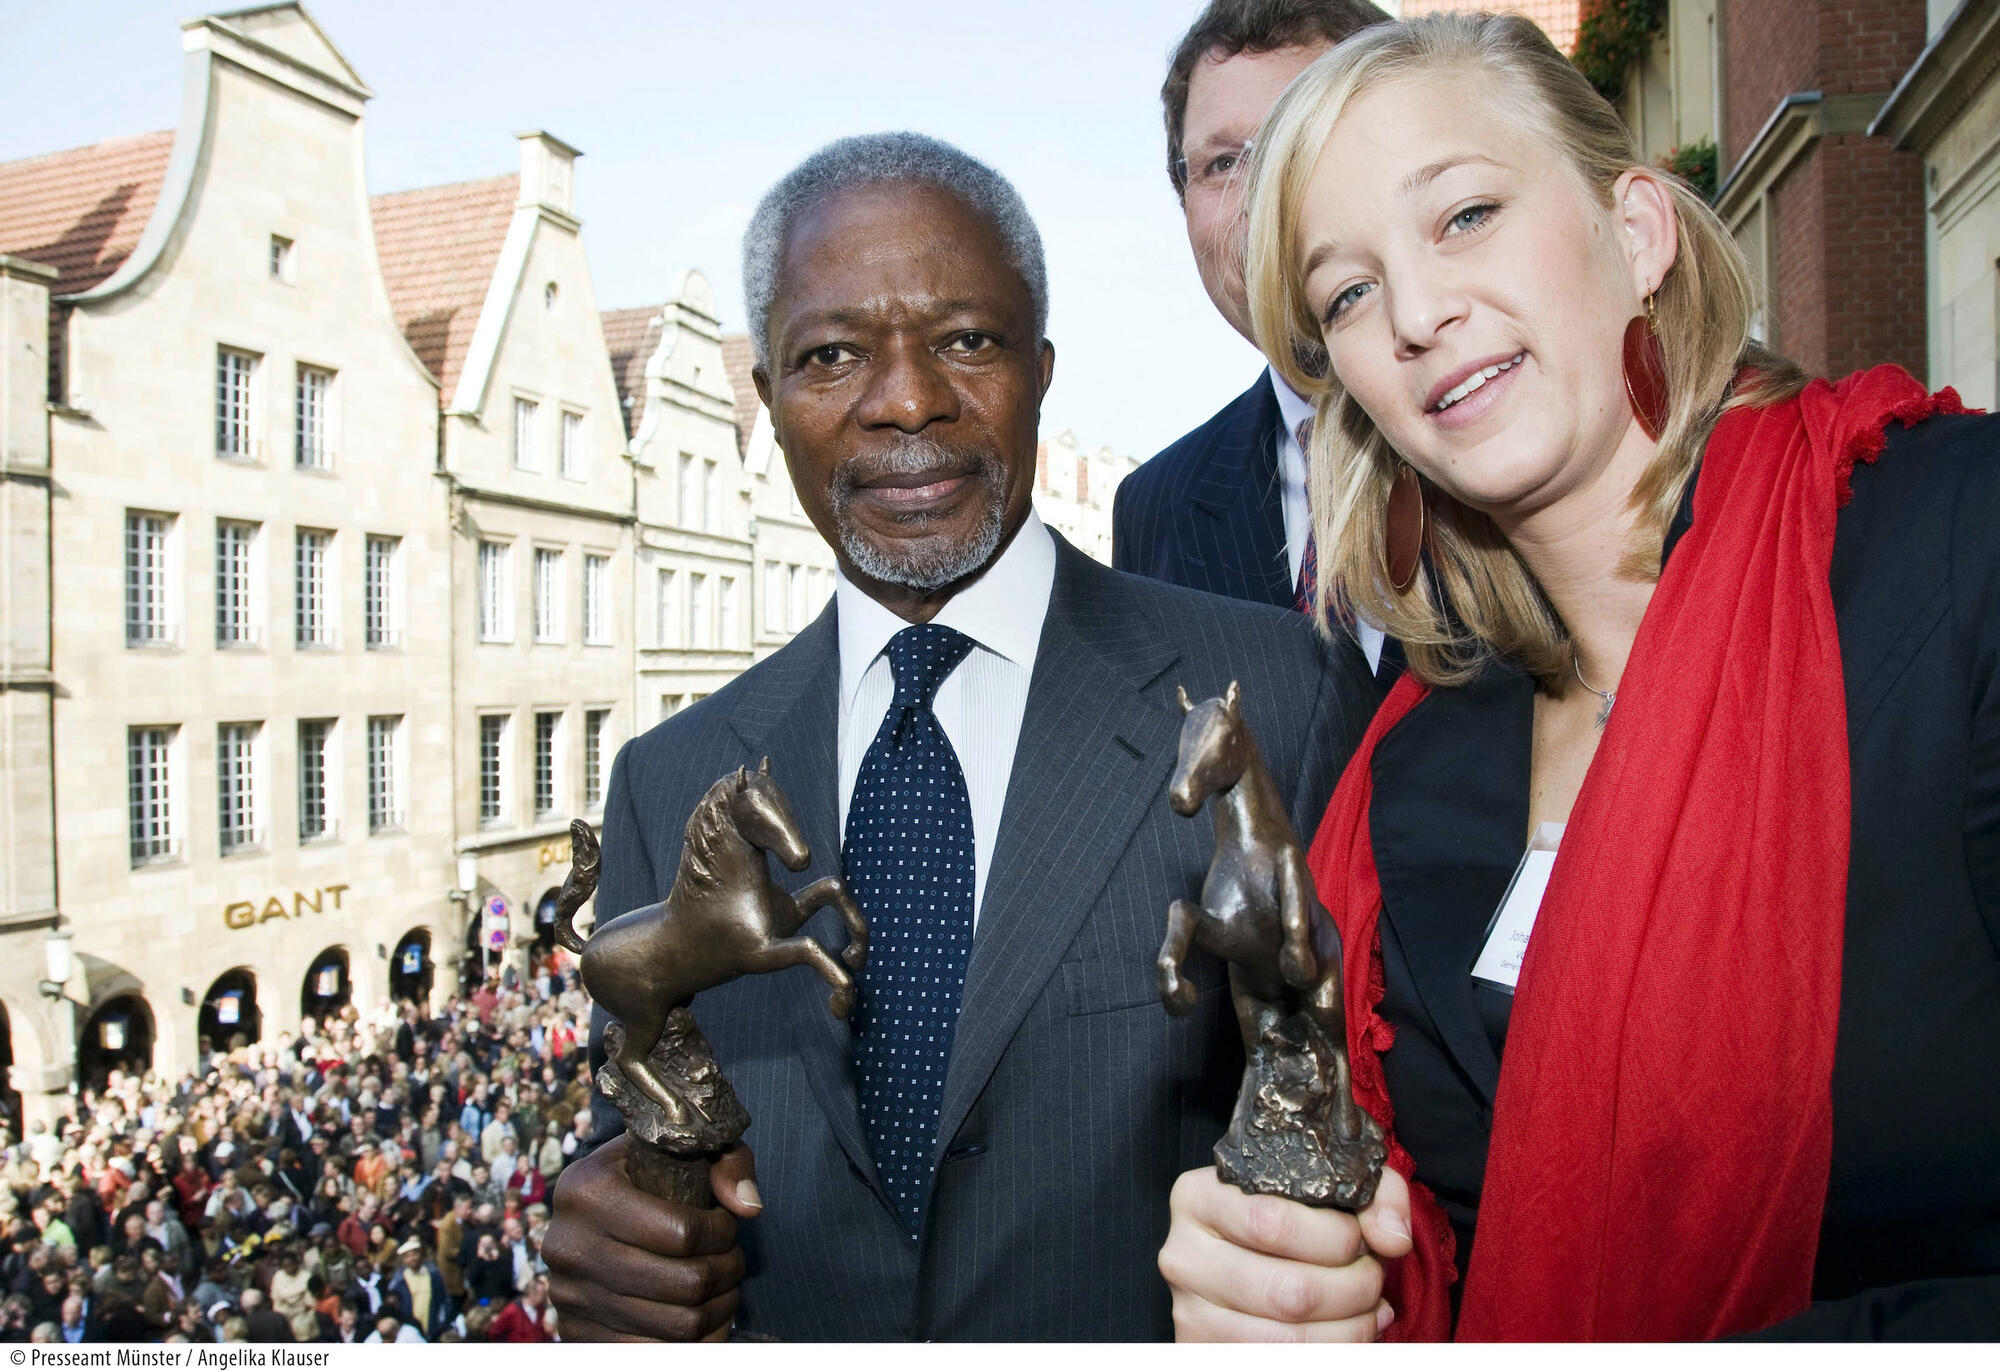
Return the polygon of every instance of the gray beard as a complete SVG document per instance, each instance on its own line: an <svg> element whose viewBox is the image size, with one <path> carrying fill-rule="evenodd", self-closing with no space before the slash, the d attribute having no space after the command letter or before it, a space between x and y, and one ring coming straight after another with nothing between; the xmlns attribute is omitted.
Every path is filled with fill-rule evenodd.
<svg viewBox="0 0 2000 1371"><path fill-rule="evenodd" d="M1004 471L983 454L976 454L979 463L971 473L985 502L973 536L960 543L942 537L901 541L889 552L868 541L848 518L855 488L845 473L836 476L829 493L841 549L857 570L873 580L926 592L937 590L982 570L996 553L1005 531L1006 497ZM914 474L935 468L966 451L950 449L932 439L916 435L899 445L885 470L899 474ZM903 526L917 529L932 520L929 514L917 513L903 517Z"/></svg>

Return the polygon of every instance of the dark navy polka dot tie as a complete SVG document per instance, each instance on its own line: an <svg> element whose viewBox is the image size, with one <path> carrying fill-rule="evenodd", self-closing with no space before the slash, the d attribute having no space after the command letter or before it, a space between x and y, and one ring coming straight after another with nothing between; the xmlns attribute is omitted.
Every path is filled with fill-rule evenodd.
<svg viewBox="0 0 2000 1371"><path fill-rule="evenodd" d="M854 1065L859 1111L883 1183L913 1235L918 1231L937 1137L943 1087L971 943L976 855L969 798L961 765L931 706L937 687L975 646L970 638L948 627L921 624L899 631L886 648L895 679L895 696L860 768L848 812L843 853L844 879L870 923L869 955L853 1020Z"/></svg>

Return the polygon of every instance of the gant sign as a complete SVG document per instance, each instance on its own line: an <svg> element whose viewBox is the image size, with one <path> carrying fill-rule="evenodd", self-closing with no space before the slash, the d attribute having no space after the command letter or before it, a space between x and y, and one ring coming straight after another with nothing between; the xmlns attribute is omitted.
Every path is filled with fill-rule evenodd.
<svg viewBox="0 0 2000 1371"><path fill-rule="evenodd" d="M226 926L232 929L244 929L276 919L302 919L307 912L320 913L328 905L337 912L342 908L341 896L350 887L344 883L314 889L310 894L298 891L291 892L289 905L278 895L270 895L260 908L254 901L237 901L224 906L223 917Z"/></svg>

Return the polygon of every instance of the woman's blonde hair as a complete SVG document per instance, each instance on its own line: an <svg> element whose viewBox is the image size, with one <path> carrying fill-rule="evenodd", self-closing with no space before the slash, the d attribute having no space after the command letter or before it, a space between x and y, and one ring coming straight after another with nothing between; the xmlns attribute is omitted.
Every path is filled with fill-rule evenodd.
<svg viewBox="0 0 2000 1371"><path fill-rule="evenodd" d="M1249 183L1246 280L1257 343L1289 385L1317 402L1309 474L1320 568L1315 615L1324 626L1335 608L1355 610L1402 642L1412 672L1426 683L1453 684L1469 679L1494 653L1515 659L1547 684L1571 670L1569 633L1493 521L1426 484L1428 571L1399 594L1388 581L1384 518L1390 488L1403 459L1326 365L1320 325L1305 295L1298 230L1302 203L1323 149L1348 104L1369 88L1441 70L1482 73L1548 135L1549 143L1598 203L1609 209L1616 181L1634 167L1654 177L1670 194L1678 221L1676 258L1654 297L1656 328L1665 359L1670 412L1652 459L1630 497L1639 519L1623 571L1640 579L1657 578L1660 546L1716 418L1727 405L1773 402L1804 384L1797 368L1751 344L1754 295L1746 262L1730 234L1702 199L1677 178L1644 166L1619 115L1531 22L1518 16L1444 13L1368 28L1308 66L1272 108L1256 141ZM1746 360L1756 366L1755 379L1732 392L1732 382Z"/></svg>

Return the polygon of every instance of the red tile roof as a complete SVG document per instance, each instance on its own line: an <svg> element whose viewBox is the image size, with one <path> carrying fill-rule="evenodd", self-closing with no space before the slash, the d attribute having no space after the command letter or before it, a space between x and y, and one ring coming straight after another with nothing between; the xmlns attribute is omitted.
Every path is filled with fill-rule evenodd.
<svg viewBox="0 0 2000 1371"><path fill-rule="evenodd" d="M172 130L109 140L86 147L0 164L0 251L56 268L61 273L51 293L68 294L84 291L110 277L131 254L157 202L174 136Z"/></svg>
<svg viewBox="0 0 2000 1371"><path fill-rule="evenodd" d="M601 311L605 341L624 416L628 440L638 432L646 401L644 371L646 363L658 345L662 326L664 305Z"/></svg>
<svg viewBox="0 0 2000 1371"><path fill-rule="evenodd" d="M739 452L746 453L761 404L756 392L751 374L754 364L754 353L750 337L746 334L724 334L721 341L726 374L734 393Z"/></svg>
<svg viewBox="0 0 2000 1371"><path fill-rule="evenodd" d="M519 175L506 176L382 195L371 200L378 251L385 282L397 321L417 355L440 381L440 405L452 402L469 346L519 195Z"/></svg>
<svg viewBox="0 0 2000 1371"><path fill-rule="evenodd" d="M1573 55L1581 16L1587 0L1404 0L1401 11L1405 18L1433 12L1500 12L1521 14L1533 21L1548 35L1554 45L1566 55Z"/></svg>

